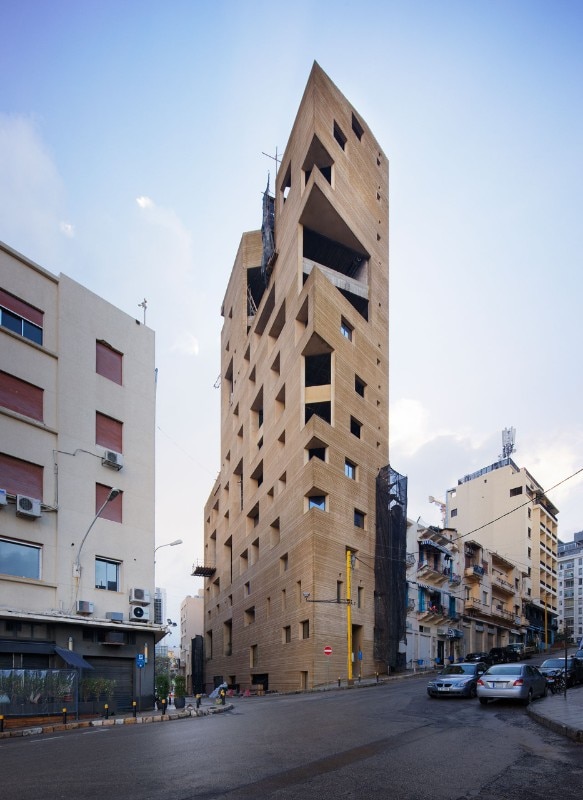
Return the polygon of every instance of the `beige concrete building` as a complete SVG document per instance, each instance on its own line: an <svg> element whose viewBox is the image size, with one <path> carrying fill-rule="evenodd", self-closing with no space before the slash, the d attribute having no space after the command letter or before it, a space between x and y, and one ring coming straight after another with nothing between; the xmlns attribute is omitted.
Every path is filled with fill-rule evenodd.
<svg viewBox="0 0 583 800"><path fill-rule="evenodd" d="M153 624L154 556L154 452L155 408L154 332L64 275L56 276L0 243L0 667L41 669L83 665L88 675L116 680L116 704L129 705L141 686L143 698L152 697L154 644L159 632ZM135 656L150 660L138 675Z"/></svg>
<svg viewBox="0 0 583 800"><path fill-rule="evenodd" d="M505 611L521 621L511 628L514 641L518 640L544 648L545 642L551 645L557 626L558 602L557 522L558 510L545 494L541 486L526 469L518 467L508 456L487 467L460 479L457 486L449 490L446 497L446 524L457 529L466 544L466 549L484 547L499 558L498 567L505 564L515 565L522 573L522 596L520 609L510 608L504 597L503 584L495 585L494 608L501 602Z"/></svg>
<svg viewBox="0 0 583 800"><path fill-rule="evenodd" d="M223 679L242 688L303 689L335 679L374 673L375 478L388 459L388 160L365 122L318 65L314 63L276 179L275 198L264 197L264 230L243 234L222 307L224 321L221 346L221 470L205 508L205 564L194 573L205 575L205 645L207 689Z"/></svg>
<svg viewBox="0 0 583 800"><path fill-rule="evenodd" d="M185 597L180 606L180 665L181 673L186 677L188 693L194 693L193 672L193 654L196 659L196 646L192 642L198 637L202 637L204 633L204 592L202 588L197 595Z"/></svg>

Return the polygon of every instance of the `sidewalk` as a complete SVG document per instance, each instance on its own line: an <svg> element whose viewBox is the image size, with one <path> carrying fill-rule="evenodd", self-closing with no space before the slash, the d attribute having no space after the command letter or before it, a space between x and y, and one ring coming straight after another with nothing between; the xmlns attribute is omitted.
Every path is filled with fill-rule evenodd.
<svg viewBox="0 0 583 800"><path fill-rule="evenodd" d="M114 713L106 719L104 716L76 720L70 719L65 723L57 717L49 720L37 720L33 722L24 718L16 720L5 720L4 731L0 733L0 740L4 738L19 737L65 731L93 727L106 727L130 724L145 724L165 722L192 717L200 717L232 710L233 706L227 701L225 705L218 705L207 697L202 697L200 707L196 708L196 701L194 697L186 697L186 708L178 710L172 704L168 707L165 714L156 709L139 712L127 711Z"/></svg>
<svg viewBox="0 0 583 800"><path fill-rule="evenodd" d="M579 743L583 743L583 684L575 687L568 689L566 695L550 695L546 698L534 702L527 707L527 713L533 719L548 728Z"/></svg>

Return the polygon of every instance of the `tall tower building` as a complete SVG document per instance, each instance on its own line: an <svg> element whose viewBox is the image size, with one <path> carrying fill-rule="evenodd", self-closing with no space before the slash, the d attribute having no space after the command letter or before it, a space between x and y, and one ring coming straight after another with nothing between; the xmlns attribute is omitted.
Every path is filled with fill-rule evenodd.
<svg viewBox="0 0 583 800"><path fill-rule="evenodd" d="M447 491L446 506L446 526L458 529L460 547L464 539L465 569L470 569L475 560L476 546L480 545L517 566L523 577L523 590L521 614L526 623L519 629L524 642L542 649L552 643L557 626L558 604L558 520L558 510L532 475L525 468L519 468L508 455L495 463L460 479L457 486Z"/></svg>
<svg viewBox="0 0 583 800"><path fill-rule="evenodd" d="M205 565L194 572L205 576L205 647L207 688L222 680L245 688L304 689L334 679L375 673L374 636L375 479L388 460L388 160L365 122L316 62L312 69L276 178L274 198L265 193L262 230L243 234L223 303L221 354L221 470L205 507Z"/></svg>

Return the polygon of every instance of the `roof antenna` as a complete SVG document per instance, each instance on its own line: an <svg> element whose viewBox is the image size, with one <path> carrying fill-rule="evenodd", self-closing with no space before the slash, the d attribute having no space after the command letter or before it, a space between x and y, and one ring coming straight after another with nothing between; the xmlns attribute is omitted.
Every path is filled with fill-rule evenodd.
<svg viewBox="0 0 583 800"><path fill-rule="evenodd" d="M502 445L503 443L502 453L499 457L500 460L509 458L515 451L515 428L512 427L503 429L502 434Z"/></svg>

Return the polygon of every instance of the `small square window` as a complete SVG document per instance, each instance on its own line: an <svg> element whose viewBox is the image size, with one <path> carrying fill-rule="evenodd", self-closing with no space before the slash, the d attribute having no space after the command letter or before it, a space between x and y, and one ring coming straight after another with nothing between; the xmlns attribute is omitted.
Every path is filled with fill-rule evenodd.
<svg viewBox="0 0 583 800"><path fill-rule="evenodd" d="M363 397L365 396L365 391L366 385L364 381L355 374L355 389L356 393Z"/></svg>
<svg viewBox="0 0 583 800"><path fill-rule="evenodd" d="M359 528L364 529L365 527L365 517L366 517L365 513L357 509L354 509L354 525Z"/></svg>
<svg viewBox="0 0 583 800"><path fill-rule="evenodd" d="M95 588L99 589L119 592L119 575L120 563L118 562L97 558L95 562Z"/></svg>
<svg viewBox="0 0 583 800"><path fill-rule="evenodd" d="M334 137L337 142L343 151L344 151L347 138L337 123L334 120L333 133Z"/></svg>
<svg viewBox="0 0 583 800"><path fill-rule="evenodd" d="M346 458L345 463L344 472L345 476L353 480L356 480L356 465L347 459Z"/></svg>
<svg viewBox="0 0 583 800"><path fill-rule="evenodd" d="M361 438L361 432L362 424L352 416L350 419L350 432L358 438Z"/></svg>
<svg viewBox="0 0 583 800"><path fill-rule="evenodd" d="M353 328L346 320L342 319L340 329L342 336L352 342L353 334Z"/></svg>
<svg viewBox="0 0 583 800"><path fill-rule="evenodd" d="M325 511L326 509L326 495L315 495L308 498L308 509L316 508Z"/></svg>
<svg viewBox="0 0 583 800"><path fill-rule="evenodd" d="M301 622L300 621L301 638L305 640L310 638L310 631L309 620L305 620Z"/></svg>
<svg viewBox="0 0 583 800"><path fill-rule="evenodd" d="M282 639L283 643L290 643L291 641L291 626L286 626L283 628Z"/></svg>

